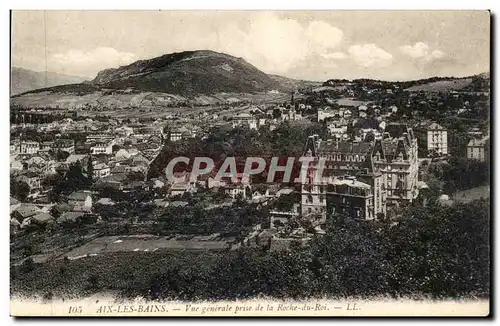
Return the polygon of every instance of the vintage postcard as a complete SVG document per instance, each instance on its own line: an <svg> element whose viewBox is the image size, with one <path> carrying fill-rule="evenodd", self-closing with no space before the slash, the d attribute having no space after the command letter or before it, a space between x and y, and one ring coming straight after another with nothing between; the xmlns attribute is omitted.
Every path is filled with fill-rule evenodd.
<svg viewBox="0 0 500 326"><path fill-rule="evenodd" d="M491 280L490 267L490 11L75 11L11 11L10 160L10 308L11 316L489 316Z"/></svg>

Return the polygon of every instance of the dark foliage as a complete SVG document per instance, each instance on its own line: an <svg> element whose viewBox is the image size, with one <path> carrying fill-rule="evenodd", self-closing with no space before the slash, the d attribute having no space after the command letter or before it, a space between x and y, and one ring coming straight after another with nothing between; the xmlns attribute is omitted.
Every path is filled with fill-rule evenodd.
<svg viewBox="0 0 500 326"><path fill-rule="evenodd" d="M29 267L16 268L12 276L12 286L15 291L45 292L51 290L54 294L65 295L69 293L90 293L109 290L117 290L127 297L143 296L152 299L204 300L209 299L243 299L264 295L280 298L300 298L329 296L333 298L382 296L424 298L489 297L489 267L489 206L487 201L476 201L466 205L412 207L396 221L360 222L337 216L330 216L326 235L312 240L308 247L292 246L289 251L270 251L247 248L224 252L193 252L123 253L71 261L58 261L38 266L34 270ZM190 219L196 219L195 213Z"/></svg>
<svg viewBox="0 0 500 326"><path fill-rule="evenodd" d="M30 192L30 188L29 185L24 182L15 180L11 175L10 182L10 194L15 198L21 201L25 201Z"/></svg>
<svg viewBox="0 0 500 326"><path fill-rule="evenodd" d="M456 157L452 157L448 162L448 164L441 165L433 170L434 175L439 179L445 181L443 189L445 193L452 194L457 191L467 189L484 185L489 183L490 174L489 167L489 162L483 162L476 160L471 160L466 158Z"/></svg>

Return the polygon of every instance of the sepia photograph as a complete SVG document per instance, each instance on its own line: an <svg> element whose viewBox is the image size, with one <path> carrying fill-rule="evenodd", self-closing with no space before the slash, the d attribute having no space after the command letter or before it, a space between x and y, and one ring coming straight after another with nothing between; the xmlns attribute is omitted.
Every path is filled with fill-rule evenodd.
<svg viewBox="0 0 500 326"><path fill-rule="evenodd" d="M315 316L329 317L410 316L485 317L490 315L492 293L490 171L491 84L490 68L492 12L485 10L190 10L10 10L10 246L10 315L15 317L40 316L127 316L184 317Z"/></svg>

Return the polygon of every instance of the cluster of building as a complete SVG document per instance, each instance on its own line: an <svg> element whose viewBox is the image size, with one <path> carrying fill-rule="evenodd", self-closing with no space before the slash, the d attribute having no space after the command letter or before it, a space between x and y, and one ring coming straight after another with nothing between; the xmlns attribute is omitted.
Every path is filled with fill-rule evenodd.
<svg viewBox="0 0 500 326"><path fill-rule="evenodd" d="M390 218L392 208L412 203L418 196L423 183L419 181L419 146L425 146L430 155L444 157L450 154L447 130L435 122L426 121L411 127L405 123L389 123L398 110L395 106L383 108L368 104L345 106L334 105L319 108L315 117L306 117L304 113L310 111L311 107L294 101L292 93L291 103L271 107L253 106L224 120L218 113L201 112L195 123L186 118L167 123L160 118L148 123L140 123L136 119L95 121L88 119L76 122L69 118L31 126L39 131L54 135L53 139L35 140L22 137L11 139L11 174L15 179L28 185L30 203L21 203L11 198L11 224L15 227L28 227L31 223L42 224L56 220L52 212L57 211L57 221L74 221L92 212L93 204L115 205L109 198L99 198L91 190L75 192L65 198L63 203L52 203L47 197L52 185L42 181L61 170L67 170L73 164L79 162L85 174L92 173L93 190L110 188L125 192L140 190L164 189L164 194L153 201L157 206L188 205L185 197L202 189L223 193L233 201L238 198L266 206L284 195L293 196L296 200L289 210L270 209L270 228L263 230L258 226L247 236L242 245L260 245L272 243L274 248L285 246L291 241L306 241L312 230L317 234L324 233L321 226L329 214L340 213L357 219L368 220ZM176 173L173 183L162 177L147 180L148 170L166 141L175 142L187 139L208 137L210 126L229 125L233 128L243 127L252 130L267 128L272 131L282 123L305 123L310 121L323 123L328 135L325 140L313 134L306 141L304 155L314 158L305 181L296 190L279 184L263 184L265 190L257 191L251 181L239 175L236 181L229 178L217 181L214 174L206 174L191 182L190 172ZM489 139L478 134L467 144L467 158L483 161L489 160ZM320 164L324 164L322 177L318 178L316 173L320 168ZM13 130L26 128L24 121L22 126L12 125Z"/></svg>
<svg viewBox="0 0 500 326"><path fill-rule="evenodd" d="M310 136L307 142L305 156L312 156L315 160L316 168L311 168L306 183L302 184L301 199L301 215L316 214L324 215L328 212L333 213L346 213L351 216L363 219L373 219L386 216L387 212L387 205L394 204L410 203L419 195L418 182L418 145L412 129L405 125L397 124L387 124L382 137L369 142L365 141L331 139L327 140L320 140L317 135ZM323 178L317 178L316 173L320 160L324 160L324 167Z"/></svg>
<svg viewBox="0 0 500 326"><path fill-rule="evenodd" d="M84 173L93 179L97 185L103 185L112 184L124 188L141 181L128 177L132 173L140 173L145 176L151 163L161 150L165 137L163 125L157 124L149 125L135 122L129 123L119 122L111 119L105 122L88 119L83 121L77 121L67 118L63 120L29 126L25 124L12 126L12 130L20 130L20 136L11 139L10 148L10 162L11 178L27 185L29 189L28 200L34 204L41 205L55 204L47 197L53 186L50 182L44 182L60 172L63 176L73 164L79 163ZM35 130L41 133L47 132L48 137L42 139L38 136L28 138L29 130Z"/></svg>
<svg viewBox="0 0 500 326"><path fill-rule="evenodd" d="M10 219L11 232L15 233L19 229L23 229L32 226L39 228L55 222L57 218L57 223L74 222L88 214L92 213L93 202L92 197L93 194L89 191L78 191L70 194L65 198L65 202L61 203L37 203L31 202L27 203L23 203L14 198L10 197L10 211L11 221Z"/></svg>
<svg viewBox="0 0 500 326"><path fill-rule="evenodd" d="M241 127L246 127L252 130L258 130L263 127L271 131L275 130L282 122L296 123L300 123L307 120L302 114L303 110L307 110L311 107L304 104L294 103L293 94L292 95L292 100L291 104L274 106L267 108L263 108L255 107L251 109L251 113L244 112L236 115L231 118L232 128Z"/></svg>

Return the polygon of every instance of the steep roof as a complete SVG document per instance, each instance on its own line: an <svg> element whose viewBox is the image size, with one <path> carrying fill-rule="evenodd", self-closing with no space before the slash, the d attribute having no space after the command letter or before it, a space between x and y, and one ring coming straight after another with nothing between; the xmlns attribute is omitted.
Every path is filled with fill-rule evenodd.
<svg viewBox="0 0 500 326"><path fill-rule="evenodd" d="M39 223L46 223L54 220L54 217L51 215L46 213L42 213L33 216L32 219L33 220Z"/></svg>
<svg viewBox="0 0 500 326"><path fill-rule="evenodd" d="M331 183L334 185L345 185L349 187L366 189L370 189L372 187L371 186L367 184L354 179L351 180L347 179L336 179Z"/></svg>
<svg viewBox="0 0 500 326"><path fill-rule="evenodd" d="M37 207L33 205L23 204L15 210L20 216L24 218L32 216L37 214L38 210L39 211Z"/></svg>
<svg viewBox="0 0 500 326"><path fill-rule="evenodd" d="M446 129L442 127L442 126L435 122L434 122L430 124L427 129L430 130L444 130Z"/></svg>
<svg viewBox="0 0 500 326"><path fill-rule="evenodd" d="M75 163L75 162L83 160L87 155L83 154L69 154L71 155L67 157L66 162L67 163Z"/></svg>
<svg viewBox="0 0 500 326"><path fill-rule="evenodd" d="M88 196L90 196L90 194L89 193L81 192L73 192L73 193L68 196L68 197L70 200L81 201L85 201Z"/></svg>
<svg viewBox="0 0 500 326"><path fill-rule="evenodd" d="M340 152L360 154L370 152L371 148L372 148L372 144L368 142L339 141L333 140L329 140L327 141L319 141L318 145L316 149L317 153L332 152Z"/></svg>
<svg viewBox="0 0 500 326"><path fill-rule="evenodd" d="M102 198L97 201L97 204L108 205L115 205L115 202L113 201L109 198Z"/></svg>

